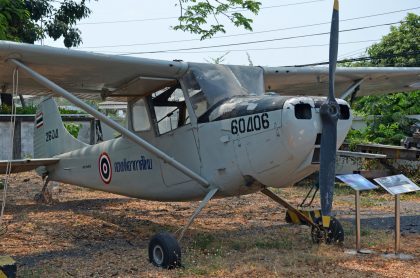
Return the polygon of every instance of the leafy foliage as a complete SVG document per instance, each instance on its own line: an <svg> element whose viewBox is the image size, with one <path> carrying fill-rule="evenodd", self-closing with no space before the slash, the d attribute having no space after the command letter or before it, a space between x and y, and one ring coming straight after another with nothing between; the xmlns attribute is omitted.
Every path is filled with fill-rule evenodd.
<svg viewBox="0 0 420 278"><path fill-rule="evenodd" d="M80 30L74 27L77 21L86 17L90 14L91 10L87 7L86 2L91 0L82 0L79 3L73 0L64 0L59 2L54 0L0 0L0 39L16 41L28 43L33 43L48 36L56 40L62 37L64 38L64 44L67 48L77 46L82 42L80 34ZM57 7L57 3L61 4Z"/></svg>
<svg viewBox="0 0 420 278"><path fill-rule="evenodd" d="M387 144L400 144L400 140L407 136L411 136L411 132L410 128L416 120L407 118L406 115L420 114L420 91L404 93L397 93L380 96L367 96L357 98L353 105L353 109L355 113L366 117L368 126L364 131L351 131L347 138L351 145L358 143L365 143L369 142ZM420 54L419 50L420 40L420 16L415 14L409 13L401 24L397 27L391 27L390 33L382 38L380 42L373 45L366 50L370 57L384 57L369 61L347 64L345 66L406 66L411 67L416 66L420 66ZM413 55L406 55L394 56L403 53L418 53ZM367 115L377 115L372 118L368 118Z"/></svg>
<svg viewBox="0 0 420 278"><path fill-rule="evenodd" d="M35 115L36 113L36 106L27 106L25 107L16 107L16 114L25 115ZM77 110L72 110L64 108L59 107L60 114L86 114L82 112ZM1 104L0 107L0 114L11 114L11 107L7 105L3 104Z"/></svg>
<svg viewBox="0 0 420 278"><path fill-rule="evenodd" d="M16 109L16 113L19 114L35 114L36 112L36 106L27 106L23 107L17 107Z"/></svg>
<svg viewBox="0 0 420 278"><path fill-rule="evenodd" d="M359 98L353 105L353 108L356 113L365 117L367 124L366 129L361 131L353 130L348 134L347 139L351 145L359 143L374 143L400 145L401 140L408 136L412 136L411 126L418 121L415 119L409 118L405 115L411 115L420 114L420 91L408 93L396 93L383 96L367 96ZM367 116L375 115L371 117Z"/></svg>
<svg viewBox="0 0 420 278"><path fill-rule="evenodd" d="M59 106L59 111L61 115L68 114L66 115L71 114L84 114L86 113L77 110L73 110L60 107Z"/></svg>
<svg viewBox="0 0 420 278"><path fill-rule="evenodd" d="M219 22L219 18L222 17L226 18L237 27L242 27L248 30L252 31L252 19L245 16L238 11L249 11L254 14L258 14L261 4L260 2L253 0L219 0L211 2L208 0L179 0L179 3L181 14L179 18L179 24L173 27L173 29L178 30L187 31L191 33L201 35L201 40L212 37L219 32L226 33L224 25ZM209 18L214 18L214 23L208 23Z"/></svg>
<svg viewBox="0 0 420 278"><path fill-rule="evenodd" d="M410 12L405 19L398 27L392 26L389 34L383 37L380 42L372 45L366 52L372 57L385 56L386 58L371 60L370 65L377 66L402 66L409 67L420 66L420 54L419 50L420 42L420 16ZM394 55L403 53L417 53L412 55L408 55L394 56Z"/></svg>
<svg viewBox="0 0 420 278"><path fill-rule="evenodd" d="M36 112L36 107L34 106L28 106L24 107L16 107L16 114L21 114L19 115L26 114L24 115L31 114L35 114ZM11 106L5 104L1 104L0 107L0 114L11 114L12 111Z"/></svg>
<svg viewBox="0 0 420 278"><path fill-rule="evenodd" d="M81 124L69 123L64 123L64 126L69 133L74 137L77 138L80 130L82 126Z"/></svg>
<svg viewBox="0 0 420 278"><path fill-rule="evenodd" d="M209 63L218 64L222 64L224 61L226 57L230 52L229 50L228 52L227 52L220 56L215 58L210 57L209 59L205 59L206 62Z"/></svg>

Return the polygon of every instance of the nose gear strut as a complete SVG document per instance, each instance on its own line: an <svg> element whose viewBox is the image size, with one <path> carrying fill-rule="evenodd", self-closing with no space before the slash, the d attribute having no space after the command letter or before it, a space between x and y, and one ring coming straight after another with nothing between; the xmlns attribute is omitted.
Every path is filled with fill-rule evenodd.
<svg viewBox="0 0 420 278"><path fill-rule="evenodd" d="M312 217L305 214L271 191L266 188L260 191L262 193L281 205L298 217L302 223L306 225L311 226L311 238L314 243L319 243L324 242L328 244L333 243L340 243L344 241L344 231L340 223L336 218L332 217L329 228L324 228L322 224L321 215L320 215L312 221Z"/></svg>

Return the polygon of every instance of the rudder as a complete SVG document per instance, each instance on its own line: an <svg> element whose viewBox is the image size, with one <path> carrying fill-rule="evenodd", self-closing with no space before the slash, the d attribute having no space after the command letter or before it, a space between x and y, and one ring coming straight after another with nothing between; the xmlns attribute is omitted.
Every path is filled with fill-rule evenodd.
<svg viewBox="0 0 420 278"><path fill-rule="evenodd" d="M39 158L52 157L59 154L82 148L88 145L74 138L66 129L63 123L56 103L52 97L48 97L41 102L38 106L34 126L34 157Z"/></svg>

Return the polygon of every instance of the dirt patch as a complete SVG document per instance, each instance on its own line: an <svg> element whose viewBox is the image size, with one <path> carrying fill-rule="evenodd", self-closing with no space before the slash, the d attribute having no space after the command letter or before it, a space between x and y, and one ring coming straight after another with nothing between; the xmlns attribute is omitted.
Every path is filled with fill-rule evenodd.
<svg viewBox="0 0 420 278"><path fill-rule="evenodd" d="M347 255L344 250L354 248L353 206L354 198L351 191L338 188L334 208L345 229L346 237L343 246L312 245L309 227L287 224L284 220L284 210L261 193L211 201L187 232L182 244L184 268L170 271L157 269L148 263L147 252L148 239L155 233L163 230L174 232L183 226L199 202L165 203L139 200L67 185L54 186L53 194L57 202L50 205L37 205L32 197L42 189L41 179L33 173L13 175L6 208L7 233L0 237L0 254L11 255L18 261L18 277L179 277L204 276L233 277L300 277L304 276L355 277L420 277L418 266L420 255L420 194L405 195L402 199L402 215L403 235L401 241L402 252L412 255L416 259L407 261L387 259L379 255L361 256ZM381 253L393 252L393 198L385 193L373 192L362 195L362 246ZM297 205L308 188L297 187L275 191L293 203Z"/></svg>

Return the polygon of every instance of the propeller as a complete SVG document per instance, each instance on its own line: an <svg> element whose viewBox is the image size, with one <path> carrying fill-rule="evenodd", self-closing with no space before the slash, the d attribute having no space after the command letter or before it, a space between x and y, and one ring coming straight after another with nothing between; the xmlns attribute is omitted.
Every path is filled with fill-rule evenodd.
<svg viewBox="0 0 420 278"><path fill-rule="evenodd" d="M319 179L322 219L322 224L324 228L328 228L330 225L335 175L336 150L337 138L337 123L339 116L339 106L335 98L334 93L335 72L336 68L338 47L339 27L339 4L338 0L334 0L334 7L332 17L330 36L329 59L329 90L327 100L320 106L320 114L322 126L322 132L320 150L320 166Z"/></svg>

